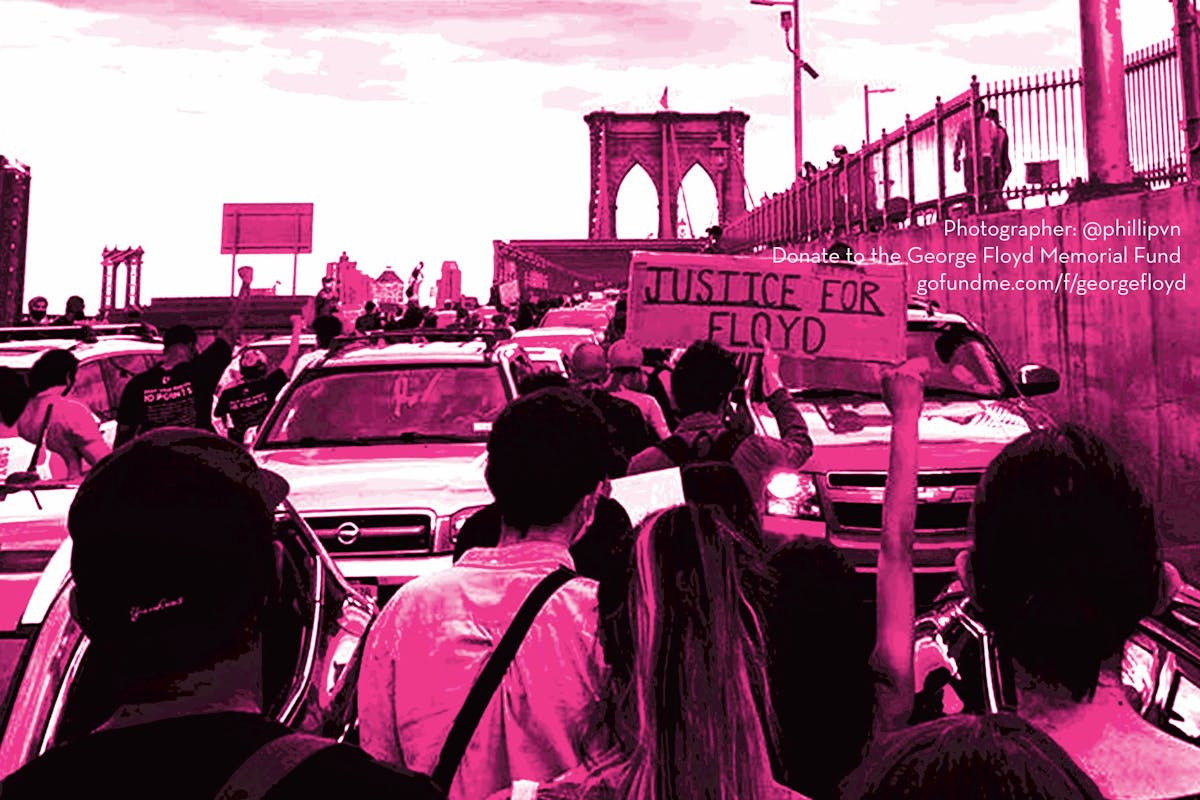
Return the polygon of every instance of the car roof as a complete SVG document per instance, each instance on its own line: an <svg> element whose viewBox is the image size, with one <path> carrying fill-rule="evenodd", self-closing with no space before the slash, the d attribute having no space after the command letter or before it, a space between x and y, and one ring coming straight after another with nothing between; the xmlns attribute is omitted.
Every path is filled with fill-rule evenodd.
<svg viewBox="0 0 1200 800"><path fill-rule="evenodd" d="M334 352L319 364L324 367L371 365L392 365L459 362L470 364L493 363L489 355L506 349L504 344L490 350L485 341L468 341L392 342L375 345L367 344L357 347L349 347L339 352Z"/></svg>
<svg viewBox="0 0 1200 800"><path fill-rule="evenodd" d="M595 332L589 328L561 326L546 326L548 327L529 328L518 331L513 335L513 339L531 338L549 336L575 336L591 338L595 336Z"/></svg>
<svg viewBox="0 0 1200 800"><path fill-rule="evenodd" d="M46 352L53 349L68 350L82 362L98 357L131 353L159 354L162 350L162 343L150 341L134 336L117 336L104 338L94 342L85 342L63 339L51 339L0 343L0 365L18 369L29 368Z"/></svg>
<svg viewBox="0 0 1200 800"><path fill-rule="evenodd" d="M240 349L245 349L260 346L286 346L290 345L291 338L290 334L285 336L281 336L269 337L248 342L242 345ZM299 338L299 344L316 344L316 334L301 334Z"/></svg>

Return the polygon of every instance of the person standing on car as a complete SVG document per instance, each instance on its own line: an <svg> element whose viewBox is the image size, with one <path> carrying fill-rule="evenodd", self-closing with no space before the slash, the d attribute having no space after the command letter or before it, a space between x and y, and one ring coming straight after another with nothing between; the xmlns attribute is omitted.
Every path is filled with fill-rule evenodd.
<svg viewBox="0 0 1200 800"><path fill-rule="evenodd" d="M597 582L574 575L575 565L568 548L591 523L601 494L608 443L603 420L593 406L573 391L550 388L514 399L496 420L488 440L486 480L499 508L503 526L498 547L472 547L453 567L412 580L399 589L370 630L357 688L362 747L380 760L435 776L454 800L478 800L521 779L544 781L584 762L592 749L586 716L599 700L603 663L597 643ZM491 658L535 588L548 593L520 637L517 649L499 666L499 680L468 705L467 700L485 662ZM545 583L551 577L565 579L565 583Z"/></svg>
<svg viewBox="0 0 1200 800"><path fill-rule="evenodd" d="M704 460L730 461L739 471L761 506L765 505L765 490L772 473L779 469L797 470L811 456L813 447L805 422L779 375L779 356L768 345L763 354L763 388L768 407L779 427L780 439L735 431L727 425L723 413L740 375L733 355L714 342L701 341L692 345L681 357L672 374L672 390L681 418L673 436L637 454L630 462L629 474L638 474Z"/></svg>
<svg viewBox="0 0 1200 800"><path fill-rule="evenodd" d="M301 315L292 315L292 331L288 349L278 367L268 374L266 357L261 350L253 348L244 349L239 361L239 371L243 382L227 388L220 396L212 414L219 418L228 418L228 436L232 440L244 445L247 431L261 424L265 419L280 391L287 383L299 352L299 341L304 322Z"/></svg>
<svg viewBox="0 0 1200 800"><path fill-rule="evenodd" d="M41 355L31 368L28 379L29 399L15 425L21 437L35 446L41 442L47 450L60 456L66 464L66 474L51 477L72 480L83 476L83 465L93 466L111 451L101 434L96 416L82 403L67 396L75 382L79 363L73 354L65 350L53 349Z"/></svg>
<svg viewBox="0 0 1200 800"><path fill-rule="evenodd" d="M188 325L175 325L164 333L164 356L162 362L131 379L123 391L117 415L118 427L115 444L119 445L146 431L165 426L198 428L212 430L213 396L223 371L232 359L232 348L240 336L244 303L249 296L253 274L252 268L243 267L238 270L243 282L238 297L234 300L229 320L210 345L202 352L198 352L196 331Z"/></svg>
<svg viewBox="0 0 1200 800"><path fill-rule="evenodd" d="M141 799L209 800L216 797L258 797L267 800L340 796L432 800L441 796L426 779L372 761L362 750L291 730L264 713L272 699L264 693L264 661L275 630L265 622L288 600L280 596L283 558L274 539L273 511L289 490L282 477L260 470L247 451L216 435L192 429L160 428L124 446L89 472L72 503L67 522L71 539L72 615L91 641L83 674L101 678L90 686L91 733L69 738L5 779L0 789L7 800L77 796L85 781L87 796Z"/></svg>

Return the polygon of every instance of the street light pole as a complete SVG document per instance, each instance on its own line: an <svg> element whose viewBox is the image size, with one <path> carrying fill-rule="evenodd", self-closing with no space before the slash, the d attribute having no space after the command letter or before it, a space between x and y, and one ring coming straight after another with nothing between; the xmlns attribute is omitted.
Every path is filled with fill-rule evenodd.
<svg viewBox="0 0 1200 800"><path fill-rule="evenodd" d="M802 72L806 72L814 79L819 76L816 70L803 60L800 49L799 10L799 0L750 0L751 4L768 6L781 5L791 6L790 10L782 10L781 15L781 26L785 33L785 43L793 57L793 100L795 167L797 176L802 175L804 162L803 153L802 79Z"/></svg>
<svg viewBox="0 0 1200 800"><path fill-rule="evenodd" d="M868 85L864 85L863 89L864 103L865 144L871 143L871 134L869 104L869 96L873 93L889 93L895 91L892 87L877 89L870 89Z"/></svg>

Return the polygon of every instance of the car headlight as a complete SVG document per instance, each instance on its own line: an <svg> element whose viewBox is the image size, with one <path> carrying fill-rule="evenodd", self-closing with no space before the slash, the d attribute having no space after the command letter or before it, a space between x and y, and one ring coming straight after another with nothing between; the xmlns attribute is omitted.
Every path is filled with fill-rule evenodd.
<svg viewBox="0 0 1200 800"><path fill-rule="evenodd" d="M486 506L476 506L462 509L456 512L450 517L449 530L449 542L452 547L456 545L458 536L468 519Z"/></svg>
<svg viewBox="0 0 1200 800"><path fill-rule="evenodd" d="M815 478L811 473L788 471L780 471L771 475L766 485L766 499L767 513L771 515L795 517L806 519L822 519Z"/></svg>

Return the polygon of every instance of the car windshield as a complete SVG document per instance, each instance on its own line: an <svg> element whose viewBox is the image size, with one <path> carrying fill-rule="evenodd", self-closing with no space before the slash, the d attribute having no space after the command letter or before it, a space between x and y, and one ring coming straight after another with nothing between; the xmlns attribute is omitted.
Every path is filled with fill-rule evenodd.
<svg viewBox="0 0 1200 800"><path fill-rule="evenodd" d="M261 444L278 446L361 445L392 443L449 442L486 442L493 421L508 401L498 365L475 365L430 365L316 372L310 379L295 386L274 415L267 435Z"/></svg>
<svg viewBox="0 0 1200 800"><path fill-rule="evenodd" d="M575 327L588 328L594 330L602 330L607 327L609 320L607 313L602 310L568 309L555 309L547 312L543 318L539 327Z"/></svg>
<svg viewBox="0 0 1200 800"><path fill-rule="evenodd" d="M907 336L907 354L909 358L926 357L931 365L926 382L927 398L950 397L999 398L1011 394L1009 383L983 340L963 325L934 329L909 329ZM779 372L785 385L798 397L814 399L858 396L868 398L879 398L881 364L837 359L807 359L782 356Z"/></svg>

